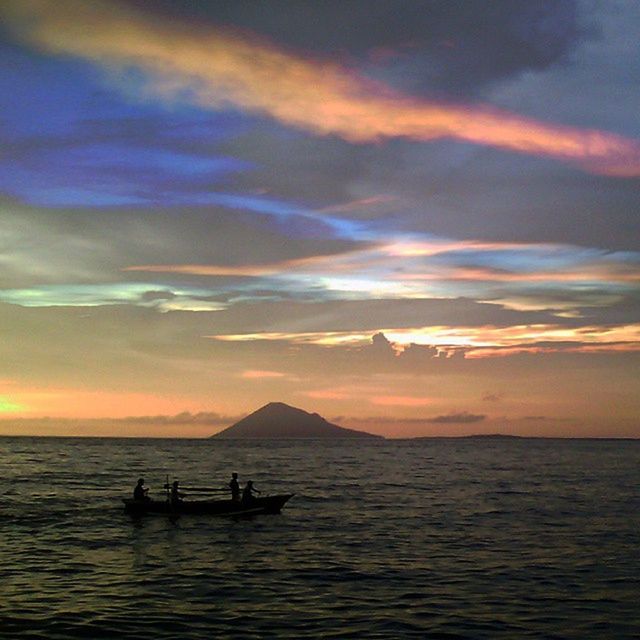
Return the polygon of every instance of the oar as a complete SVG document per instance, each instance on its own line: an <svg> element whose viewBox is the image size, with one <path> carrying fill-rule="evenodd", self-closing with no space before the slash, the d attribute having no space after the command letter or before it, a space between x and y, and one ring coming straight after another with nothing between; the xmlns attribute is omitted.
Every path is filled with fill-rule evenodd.
<svg viewBox="0 0 640 640"><path fill-rule="evenodd" d="M193 487L186 487L180 486L180 491L191 492L195 492L218 493L228 493L229 491L228 489L220 488ZM169 486L165 484L165 488L169 488Z"/></svg>

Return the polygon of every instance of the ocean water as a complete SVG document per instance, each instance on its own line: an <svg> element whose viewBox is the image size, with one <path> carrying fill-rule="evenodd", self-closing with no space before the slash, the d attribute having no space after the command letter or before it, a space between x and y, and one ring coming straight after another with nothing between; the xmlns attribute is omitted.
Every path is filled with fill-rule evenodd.
<svg viewBox="0 0 640 640"><path fill-rule="evenodd" d="M155 639L236 638L640 638L640 441L501 439L439 439L373 442L74 439L0 437L0 638L151 638ZM266 493L296 492L281 514L242 520L186 515L174 521L160 515L133 520L123 512L121 498L129 496L140 474L158 494L167 473L191 485L225 484L232 470Z"/></svg>

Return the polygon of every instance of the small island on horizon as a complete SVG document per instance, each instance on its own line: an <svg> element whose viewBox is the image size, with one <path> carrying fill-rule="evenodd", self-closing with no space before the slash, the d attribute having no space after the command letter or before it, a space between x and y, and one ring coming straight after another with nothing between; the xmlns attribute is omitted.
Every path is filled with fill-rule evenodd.
<svg viewBox="0 0 640 640"><path fill-rule="evenodd" d="M281 402L270 402L244 418L216 434L209 437L214 438L243 439L259 438L270 439L276 438L359 439L384 439L384 437L366 432L342 427L329 422L317 413L311 413Z"/></svg>

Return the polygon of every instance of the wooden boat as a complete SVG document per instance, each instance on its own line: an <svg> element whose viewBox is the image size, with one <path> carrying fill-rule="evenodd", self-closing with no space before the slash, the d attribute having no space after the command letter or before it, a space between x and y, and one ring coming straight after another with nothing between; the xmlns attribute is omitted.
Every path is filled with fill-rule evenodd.
<svg viewBox="0 0 640 640"><path fill-rule="evenodd" d="M182 500L176 503L166 500L137 500L124 498L125 511L133 515L143 515L149 513L155 513L171 515L191 514L225 516L244 516L262 514L279 514L285 503L295 494L282 494L255 498L248 502L239 502L228 499L224 500Z"/></svg>

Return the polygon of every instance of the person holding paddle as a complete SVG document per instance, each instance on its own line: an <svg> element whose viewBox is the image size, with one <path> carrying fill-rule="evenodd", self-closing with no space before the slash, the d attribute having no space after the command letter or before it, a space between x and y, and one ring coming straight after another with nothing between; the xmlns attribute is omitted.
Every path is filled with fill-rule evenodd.
<svg viewBox="0 0 640 640"><path fill-rule="evenodd" d="M171 487L170 500L172 505L178 505L182 500L185 494L179 491L179 481L174 481Z"/></svg>
<svg viewBox="0 0 640 640"><path fill-rule="evenodd" d="M249 480L246 484L242 496L242 503L246 504L250 503L253 499L253 494L261 492L253 487L253 481Z"/></svg>

